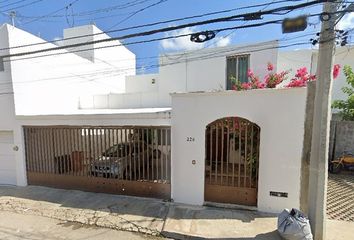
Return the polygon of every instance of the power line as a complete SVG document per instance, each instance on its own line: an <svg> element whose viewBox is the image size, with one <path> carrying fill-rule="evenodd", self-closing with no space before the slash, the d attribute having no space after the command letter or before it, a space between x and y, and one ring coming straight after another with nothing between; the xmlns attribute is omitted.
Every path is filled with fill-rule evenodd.
<svg viewBox="0 0 354 240"><path fill-rule="evenodd" d="M14 92L0 92L0 95L7 95L14 94Z"/></svg>
<svg viewBox="0 0 354 240"><path fill-rule="evenodd" d="M216 52L207 52L203 54L205 55L199 55L192 58L191 58L186 59L190 62L207 59L226 54L226 53L244 49L246 47L244 46L240 46L238 47L230 48ZM288 45L280 46L273 46L274 45L272 42L268 42L263 45L259 46L259 43L258 43L246 46L249 48L257 48L253 50L244 51L248 53L253 52L255 52L262 51L271 49L282 48L292 46L303 45L305 42ZM61 79L77 77L78 76L68 76L66 77L56 77L52 78L40 79L30 81L16 82L13 84L21 84L46 81L49 81ZM171 62L172 63L158 64L153 64L146 67L149 69L166 66L178 64L184 62L185 62L184 58L183 60ZM117 71L103 71L101 72L96 72L87 74L79 75L85 77L96 75L101 75L105 73L113 73ZM119 70L120 72L134 69L136 68L130 68L126 69L121 69ZM0 85L13 83L11 82L7 82L9 83L0 83ZM273 45L272 46L266 47L263 46L267 46L267 44ZM242 52L239 54L243 54ZM305 43L308 44L308 42Z"/></svg>
<svg viewBox="0 0 354 240"><path fill-rule="evenodd" d="M180 61L175 61L171 63L165 64L154 64L148 67L153 68L159 66L165 66L177 64L186 61L192 61L199 60L208 59L213 57L222 56L226 53L244 49L246 47L251 49L255 47L259 49L245 51L248 52L253 52L262 51L266 49L280 48L299 45L310 44L309 42L301 42L301 44L297 43L293 43L282 46L273 46L275 41L270 42L265 42L262 46L258 45L261 43L252 44L247 46L232 47L228 47L225 49L220 49L216 52L210 52L208 51L204 53L202 52L197 56L193 58L184 59ZM118 72L114 70L106 71L104 68L103 71L89 73L80 75L81 76L86 77L111 73ZM78 76L69 76L65 77L57 77L53 78L41 79L30 81L32 82L36 82L46 80L51 80L69 78L76 77ZM297 36L291 40L303 37L308 36L309 34ZM134 68L123 69L119 69L120 72L125 71L136 69ZM150 59L154 58L158 58L160 56L151 56ZM29 81L24 81L22 82L16 82L19 83L28 83ZM196 52L195 51L188 53L192 55ZM264 46L270 45L272 46L264 48ZM282 41L280 38L278 41ZM4 84L6 83L1 83Z"/></svg>
<svg viewBox="0 0 354 240"><path fill-rule="evenodd" d="M221 39L225 39L234 33L237 29L233 30L229 33L221 37L217 42L223 40ZM269 7L270 5L274 4L275 0L273 0L270 2L265 4L265 6L259 11L262 11ZM212 45L213 43L210 44L205 46L204 48L206 48ZM242 25L244 25L249 21L244 21L246 22Z"/></svg>
<svg viewBox="0 0 354 240"><path fill-rule="evenodd" d="M33 1L29 3L18 6L17 6L11 8L5 9L7 10L1 10L5 12L7 11L10 11L25 7L33 5L40 2L45 1L43 0L37 0Z"/></svg>
<svg viewBox="0 0 354 240"><path fill-rule="evenodd" d="M119 10L128 8L142 4L153 0L135 0L133 1L129 1L126 3L121 4L104 8L94 10L90 11L83 12L75 14L73 15L78 16L84 16L91 15L104 12L109 12L115 10Z"/></svg>
<svg viewBox="0 0 354 240"><path fill-rule="evenodd" d="M188 33L186 34L176 35L157 38L148 40L144 40L133 42L121 44L117 44L93 48L77 50L51 54L45 55L40 55L31 58L36 58L40 57L58 55L67 54L77 52L87 51L89 50L106 48L136 44L144 43L168 39L184 37L192 35L194 33ZM66 48L77 47L88 45L86 42L81 44L76 44L65 46L56 47L49 49L45 49L37 50L29 52L24 52L7 55L0 56L0 57L5 58L16 57L35 54L40 53L51 51L62 50L66 50ZM272 24L278 24L282 22L282 20L274 20L270 21L252 24L234 27L231 27L211 30L211 31L218 32L229 30L245 28L257 27ZM131 38L132 35L138 35L136 34L129 34L118 38L114 38L114 40L122 39ZM109 39L105 39L94 42L96 43L107 42L103 40L107 40ZM12 59L7 61L13 61ZM6 61L8 60L4 60L4 62Z"/></svg>
<svg viewBox="0 0 354 240"><path fill-rule="evenodd" d="M162 40L176 38L189 36L190 35L194 33L187 33L189 34L177 35L159 38L152 39L139 41L122 44L118 44L100 47L90 48L86 49L82 49L73 51L69 51L65 52L57 53L42 55L23 58L4 60L4 62L17 61L29 59L41 58L43 57L61 55L75 53L80 52L87 51L95 49L99 49L115 47L119 46L130 45L136 44L145 43ZM222 31L229 30L231 29L230 28L226 28L224 29L218 29L213 31ZM239 28L248 27L249 25L248 26L244 26L236 27L231 28L232 29ZM265 24L270 23L268 22L264 22L266 23L262 23L262 25ZM305 35L299 37L303 37L310 34L305 34L307 35ZM318 15L320 14L316 14L314 15ZM353 30L348 30L350 31L354 30L352 29Z"/></svg>
<svg viewBox="0 0 354 240"><path fill-rule="evenodd" d="M234 11L247 9L265 6L265 5L269 5L269 3L263 3L261 4L249 5L242 7L240 7L229 9L218 11L201 14L193 16L187 17L186 18L187 19L199 17L215 15L217 14L233 12ZM304 1L302 0L280 0L272 2L271 1L270 5L282 3L291 2L295 2ZM83 16L87 16L89 12L80 12L82 13L77 13L73 15L77 17ZM48 18L50 17L52 18L65 17L65 15L50 15L52 16L48 16ZM24 16L22 17L29 18L38 18L38 16ZM133 1L136 2L137 0ZM145 1L142 2L146 2L146 0ZM185 19L185 18L181 18L184 19ZM152 0L148 0L150 1Z"/></svg>
<svg viewBox="0 0 354 240"><path fill-rule="evenodd" d="M241 46L237 48L232 48L221 51L209 53L207 51L207 55L201 56L197 56L193 58L184 59L182 60L164 64L153 64L145 67L148 69L152 69L160 67L168 66L186 62L186 61L190 62L224 56L226 54L230 52L234 52L239 49L244 49L246 46ZM110 74L111 77L115 76L119 76L130 70L134 70L136 68L129 68L125 69L121 69L118 71L111 71L97 72L90 74L69 76L63 77L40 79L29 81L17 82L13 84L22 84L36 82L49 81L61 79L79 77L83 78L93 76L106 74ZM237 52L237 54L246 54L254 52L258 52L267 50L276 49L280 49L289 47L305 45L310 44L307 42L296 42L298 43L293 43L279 46L275 46L265 47L257 49L241 52ZM74 83L83 83L92 82L96 80L102 79L102 77L96 78L78 82ZM254 44L254 46L259 46L259 42L258 44ZM120 74L115 74L118 72L124 72ZM248 45L247 47L252 47L252 45ZM0 85L6 84L8 83L1 83ZM350 42L351 45L354 42ZM13 82L8 82L9 84Z"/></svg>
<svg viewBox="0 0 354 240"><path fill-rule="evenodd" d="M212 52L208 51L204 53L202 51L199 55L200 50L198 50L198 55L193 58L189 58L183 59L177 58L181 61L173 61L172 63L162 64L153 64L150 66L144 66L150 69L163 66L173 65L187 61L194 61L208 59L210 58L223 56L230 52L234 52L241 49L247 48L262 47L267 46L268 43L273 46L251 50L248 50L242 53L238 52L237 54L241 54L266 50L271 49L279 48L284 48L294 46L307 45L311 43L309 41L303 42L288 43L288 44L280 46L274 46L273 47L275 41L283 41L282 39L278 39L270 42L264 42L262 46L258 45L261 43L256 43L252 45L234 47L218 48L216 52ZM44 79L40 79L29 81L17 82L14 84L23 83L38 82L43 81L61 79L77 77L88 77L93 76L113 73L120 72L124 72L130 70L134 70L137 68L133 68L119 69L118 71L114 70L110 70L102 69L104 71L95 71L95 72L78 75L71 76L48 78ZM287 41L305 37L311 35L308 32L307 34L296 36L292 38L287 40ZM140 58L145 59L159 58L159 56L152 56L145 58ZM188 53L182 53L181 55L189 54L193 55L197 51L193 51ZM13 83L11 81L6 83L0 83L0 85ZM126 60L131 60L130 58ZM110 67L106 69L111 69ZM112 76L117 76L116 74Z"/></svg>
<svg viewBox="0 0 354 240"><path fill-rule="evenodd" d="M99 47L95 47L86 49L82 49L73 51L69 51L57 53L42 55L32 57L10 60L4 60L4 62L9 61L13 61L27 59L44 57L48 56L68 54L77 52L81 52L96 49L100 49L113 47L130 45L137 44L145 43L162 40L184 37L189 36L196 33L188 33L186 34L176 35L157 38L132 42L130 42L122 44L117 44ZM230 30L246 28L257 27L272 24L278 24L282 22L282 19L281 19L270 21L258 23L225 28L210 30L216 32L220 32ZM28 55L45 52L58 50L62 50L71 47L75 47L87 45L86 43L82 44L77 44L65 46L58 47L51 49L43 49L30 52L25 52L4 56L2 56L3 58L23 56ZM311 17L315 16L319 16L321 14L312 14ZM119 39L121 39L126 36L124 36Z"/></svg>
<svg viewBox="0 0 354 240"><path fill-rule="evenodd" d="M161 4L169 0L159 0L158 2L151 4L132 13L128 16L122 20L108 28L108 30L110 30L115 27L128 20L137 14L150 8Z"/></svg>
<svg viewBox="0 0 354 240"><path fill-rule="evenodd" d="M318 1L313 1L296 5L284 6L265 11L259 11L248 13L241 14L218 18L211 19L198 22L184 24L176 26L163 28L144 32L140 34L149 35L161 32L165 32L179 29L189 27L197 26L214 23L221 22L226 22L232 20L240 19L253 14L268 15L275 14L273 13L277 12L300 9L309 6L319 4L327 0L316 0ZM164 21L134 26L98 33L93 34L89 34L67 38L62 39L62 41L80 38L85 37L117 32L134 29L145 27L148 27L170 22L183 20L188 18L182 18ZM43 42L30 44L22 45L11 47L12 49L17 48L46 44L50 43L54 43L57 41L50 41L48 42ZM104 40L107 41L119 40L119 38L112 38ZM142 35L133 34L130 36L135 37ZM2 48L1 50L7 50L11 48ZM96 42L88 42L85 44L91 44ZM72 47L69 44L68 47Z"/></svg>
<svg viewBox="0 0 354 240"><path fill-rule="evenodd" d="M81 0L75 0L71 2L67 5L62 8L60 8L46 15L40 16L30 21L24 23L21 25L24 25L40 20L44 18L46 18L46 17L59 12L66 9L70 7L77 2Z"/></svg>
<svg viewBox="0 0 354 240"><path fill-rule="evenodd" d="M218 54L221 54L242 49L244 48L244 46L241 46L237 47L233 47L222 50L223 49L217 49L220 50L216 53ZM251 44L247 46L248 48L259 47L259 43L254 43L256 44ZM151 56L150 57L142 58L139 59L146 59L159 58L159 56ZM209 56L210 53L213 57L215 54L215 52L209 53L211 52L207 52L203 54L208 54L208 55L203 56L201 57ZM107 71L103 71L99 72L96 71L92 74L98 75L106 72ZM295 39L309 35L310 34L305 34L307 35L302 35L294 37L291 39ZM269 42L265 42L264 44L265 46L270 43ZM193 51L189 53L194 55L195 51ZM187 53L183 53L183 55L189 54ZM82 76L86 76L85 74ZM24 81L24 83L26 82L28 81ZM53 78L50 78L50 79L54 79ZM281 41L281 39L278 40ZM91 75L91 73L88 74ZM57 79L58 78L54 78L55 79ZM0 85L2 84L1 82ZM273 40L272 42L274 42ZM198 57L200 57L199 55ZM22 58L21 60L23 60ZM131 60L130 58L129 60ZM10 81L9 83L11 83ZM309 42L308 43L309 45Z"/></svg>
<svg viewBox="0 0 354 240"><path fill-rule="evenodd" d="M21 3L26 1L28 0L18 0L20 1L13 2L6 5L0 7L2 8L10 6L15 5L19 3Z"/></svg>
<svg viewBox="0 0 354 240"><path fill-rule="evenodd" d="M92 11L83 12L75 14L68 14L68 16L83 16L92 15L101 12L107 12L113 10L129 8L130 7L144 3L152 0L135 0L130 2L113 6L106 8L97 9ZM24 25L37 21L41 19L51 17L53 14L55 17L64 17L67 15L54 15L55 14L61 11L66 9L71 6L78 1L73 1L73 2L48 14L42 16L36 17L34 17L34 19L24 23L22 24ZM29 18L31 17L26 17Z"/></svg>

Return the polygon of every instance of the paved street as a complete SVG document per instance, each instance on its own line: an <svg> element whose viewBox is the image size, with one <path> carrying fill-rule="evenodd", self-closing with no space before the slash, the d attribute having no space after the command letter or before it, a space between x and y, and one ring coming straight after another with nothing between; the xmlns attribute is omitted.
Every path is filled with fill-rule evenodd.
<svg viewBox="0 0 354 240"><path fill-rule="evenodd" d="M273 214L267 214L255 211L242 210L201 206L194 206L165 202L154 199L148 199L114 195L33 186L23 187L10 187L0 186L0 239L10 240L17 239L33 240L50 239L56 240L71 239L75 240L84 239L101 239L157 239L161 234L166 237L176 239L208 239L249 240L253 239L266 240L281 240L276 230L277 217ZM327 225L327 240L344 240L353 239L354 222L334 220L328 220Z"/></svg>
<svg viewBox="0 0 354 240"><path fill-rule="evenodd" d="M94 227L76 223L72 223L49 218L38 216L28 215L24 215L16 213L6 212L0 212L0 239L3 240L84 240L120 240L118 239L127 240L145 240L149 239L154 240L163 239L147 235L123 231L119 231L105 228Z"/></svg>
<svg viewBox="0 0 354 240"><path fill-rule="evenodd" d="M354 222L354 172L345 172L341 174L329 174L328 185L327 210L327 215L329 219L337 220L341 220L345 221Z"/></svg>

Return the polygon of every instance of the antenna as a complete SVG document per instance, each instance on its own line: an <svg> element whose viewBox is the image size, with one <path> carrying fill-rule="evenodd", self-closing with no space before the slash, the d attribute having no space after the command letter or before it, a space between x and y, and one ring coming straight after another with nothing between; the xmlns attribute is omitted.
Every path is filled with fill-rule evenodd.
<svg viewBox="0 0 354 240"><path fill-rule="evenodd" d="M15 27L15 21L16 15L16 11L11 11L9 14L10 18L11 16L12 26Z"/></svg>

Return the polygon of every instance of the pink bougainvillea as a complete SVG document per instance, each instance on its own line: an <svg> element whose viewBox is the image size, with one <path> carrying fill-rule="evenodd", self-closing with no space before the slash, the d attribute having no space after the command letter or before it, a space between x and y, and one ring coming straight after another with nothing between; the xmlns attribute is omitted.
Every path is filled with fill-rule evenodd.
<svg viewBox="0 0 354 240"><path fill-rule="evenodd" d="M335 64L333 70L333 79L336 79L338 76L340 71L340 67L341 68L339 64Z"/></svg>
<svg viewBox="0 0 354 240"><path fill-rule="evenodd" d="M278 73L274 71L274 67L272 63L267 63L267 70L268 72L262 82L259 77L255 75L253 71L249 68L247 72L248 82L242 83L234 79L232 89L237 91L242 90L258 89L269 88L274 88L285 80L288 76L290 71L282 71ZM309 74L306 66L296 70L295 76L291 80L285 87L291 88L294 87L305 87L309 81L316 81L316 75ZM333 70L333 79L337 78L340 72L340 68L341 68L339 64L335 64Z"/></svg>
<svg viewBox="0 0 354 240"><path fill-rule="evenodd" d="M268 63L267 66L267 70L269 71L273 71L274 67L272 63Z"/></svg>
<svg viewBox="0 0 354 240"><path fill-rule="evenodd" d="M264 78L262 82L259 77L255 75L253 71L250 69L248 69L247 75L249 82L245 83L240 83L237 81L234 83L233 88L235 90L245 90L254 89L273 88L275 87L287 78L288 71L283 71L279 73L277 73L273 72L274 68L273 64L272 63L268 63L267 65L267 69L268 73L267 74Z"/></svg>
<svg viewBox="0 0 354 240"><path fill-rule="evenodd" d="M308 81L312 81L316 79L316 76L314 75L309 74L307 69L308 68L304 67L299 69L296 71L295 77L291 79L290 83L285 86L288 87L302 87L306 86Z"/></svg>
<svg viewBox="0 0 354 240"><path fill-rule="evenodd" d="M316 75L313 75L309 74L306 67L305 67L298 69L296 73L294 78L292 78L290 82L286 87L302 87L306 86L309 81L315 81L316 79ZM338 76L340 71L340 66L339 64L335 64L333 70L333 77L335 80Z"/></svg>

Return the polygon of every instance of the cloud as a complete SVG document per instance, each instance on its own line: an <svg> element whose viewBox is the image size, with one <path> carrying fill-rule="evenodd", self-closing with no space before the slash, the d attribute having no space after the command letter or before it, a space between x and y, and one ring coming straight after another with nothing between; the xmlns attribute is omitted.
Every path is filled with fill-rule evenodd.
<svg viewBox="0 0 354 240"><path fill-rule="evenodd" d="M347 29L353 26L354 24L354 12L352 12L343 17L339 23L338 24L338 29L345 30L343 29Z"/></svg>
<svg viewBox="0 0 354 240"><path fill-rule="evenodd" d="M230 34L229 36L223 37L216 37L212 40L202 43L197 43L190 41L190 36L188 36L177 38L165 39L160 42L160 45L164 50L169 51L179 51L192 50L196 50L207 47L221 47L229 45L231 42L232 37ZM188 34L201 31L194 27L188 27L190 28L186 28L178 30L172 31L171 33L167 33L166 32L165 37Z"/></svg>
<svg viewBox="0 0 354 240"><path fill-rule="evenodd" d="M217 37L215 41L214 39L214 44L212 45L215 45L217 47L222 47L230 45L231 41L231 35L224 37Z"/></svg>

